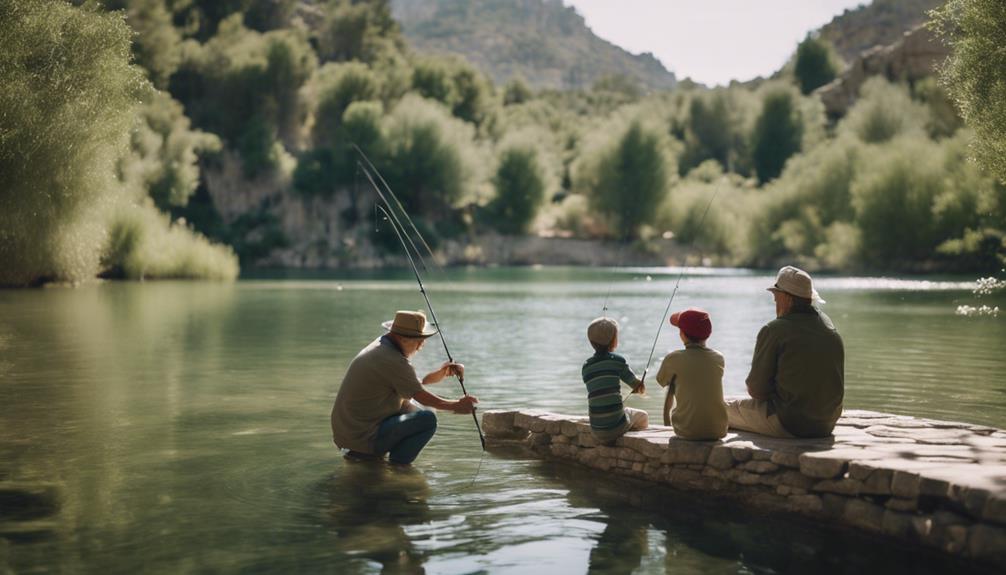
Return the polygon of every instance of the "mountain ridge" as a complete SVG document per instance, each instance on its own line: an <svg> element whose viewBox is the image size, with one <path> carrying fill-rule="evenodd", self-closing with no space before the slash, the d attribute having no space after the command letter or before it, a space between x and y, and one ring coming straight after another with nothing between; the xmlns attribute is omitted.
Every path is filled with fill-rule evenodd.
<svg viewBox="0 0 1006 575"><path fill-rule="evenodd" d="M559 0L483 0L475 3L462 0L392 0L392 12L407 39L417 52L461 56L484 71L499 85L519 77L536 89L576 89L587 88L606 78L619 77L626 79L645 91L671 89L677 85L677 77L650 53L633 54L593 33L575 8L566 6Z"/></svg>

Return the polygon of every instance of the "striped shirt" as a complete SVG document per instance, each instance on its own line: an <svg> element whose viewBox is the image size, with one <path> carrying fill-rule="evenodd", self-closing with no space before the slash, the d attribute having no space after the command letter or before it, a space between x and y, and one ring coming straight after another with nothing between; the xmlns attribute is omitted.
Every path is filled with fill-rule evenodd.
<svg viewBox="0 0 1006 575"><path fill-rule="evenodd" d="M597 439L603 442L610 442L621 436L629 427L620 391L620 382L624 382L634 389L641 383L623 357L610 351L596 354L585 361L582 368L582 377L587 390L590 425L593 433Z"/></svg>

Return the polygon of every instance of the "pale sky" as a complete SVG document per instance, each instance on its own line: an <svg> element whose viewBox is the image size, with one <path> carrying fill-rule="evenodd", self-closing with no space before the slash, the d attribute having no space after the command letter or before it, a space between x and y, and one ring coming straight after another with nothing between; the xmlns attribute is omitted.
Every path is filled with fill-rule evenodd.
<svg viewBox="0 0 1006 575"><path fill-rule="evenodd" d="M650 52L681 80L687 77L708 85L728 84L731 79L746 80L759 76L768 76L784 64L808 31L818 28L848 8L853 8L871 0L563 0L565 4L575 6L595 34L633 53Z"/></svg>

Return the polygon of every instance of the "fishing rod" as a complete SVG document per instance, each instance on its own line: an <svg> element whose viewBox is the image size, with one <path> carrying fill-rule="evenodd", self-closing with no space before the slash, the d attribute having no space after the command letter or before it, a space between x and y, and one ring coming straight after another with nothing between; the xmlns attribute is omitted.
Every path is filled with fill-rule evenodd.
<svg viewBox="0 0 1006 575"><path fill-rule="evenodd" d="M366 163L364 173L368 172L367 168L375 174L388 193L394 200L395 204L407 221L415 234L426 249L435 265L437 264L433 251L413 221L402 203L383 177L380 172L365 153L354 141L350 143ZM390 208L391 204L384 197L380 190L368 173L368 177L379 195L383 198ZM407 235L418 255L418 250L408 234ZM404 232L405 227L401 226Z"/></svg>
<svg viewBox="0 0 1006 575"><path fill-rule="evenodd" d="M395 223L394 217L385 207L378 204L377 207L389 218L389 222L396 235L402 244L408 259L414 272L420 291L424 298L431 315L432 322L437 327L437 331L444 348L449 361L454 364L453 356L450 351L444 335L428 295L417 266L414 259L409 251L408 246L402 235L402 232ZM486 451L486 446L485 439L476 415L476 409L473 404L471 413L479 436L483 451ZM466 397L468 394L465 387L463 374L456 374L463 393Z"/></svg>
<svg viewBox="0 0 1006 575"><path fill-rule="evenodd" d="M684 265L681 269L672 292L659 323L657 332L652 345L650 353L640 381L645 383L645 378L649 369L661 331L679 287L686 269ZM719 192L718 188L712 196L707 204L697 227L701 228L712 204ZM631 395L631 393L623 397L623 401Z"/></svg>
<svg viewBox="0 0 1006 575"><path fill-rule="evenodd" d="M368 169L358 162L357 165L360 170L364 173L381 200L390 208L391 205L376 183ZM415 243L407 233L405 237L419 259L424 271L430 271L421 253ZM392 209L392 213L387 214L398 227L404 230L404 226ZM399 202L399 206L404 216L408 219L408 216ZM425 246L425 242L417 229L415 234L419 235L421 242L422 240ZM408 253L408 244L404 247ZM430 251L431 258L433 256L432 251ZM394 197L389 188L388 191ZM415 229L414 223L412 228ZM377 177L380 177L379 172ZM428 245L427 248L429 250Z"/></svg>

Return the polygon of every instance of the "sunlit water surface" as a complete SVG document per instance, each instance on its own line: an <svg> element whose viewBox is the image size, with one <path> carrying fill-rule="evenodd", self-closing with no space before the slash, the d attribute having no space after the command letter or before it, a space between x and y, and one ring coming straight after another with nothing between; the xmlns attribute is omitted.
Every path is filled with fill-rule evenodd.
<svg viewBox="0 0 1006 575"><path fill-rule="evenodd" d="M932 556L790 520L769 519L628 480L598 477L594 471L542 462L501 450L482 457L471 418L441 413L439 433L411 469L345 462L331 442L327 416L344 370L357 351L381 333L380 324L397 309L420 309L424 304L410 275L377 272L367 276L266 278L227 284L183 283L110 284L0 293L0 571L193 572L663 573L838 572L881 569L895 573L939 572L949 567ZM454 356L467 365L467 385L487 409L535 407L577 415L586 409L579 367L589 353L584 330L605 304L622 325L621 350L641 372L678 271L667 269L599 270L561 269L452 270L429 281L429 290ZM956 317L955 306L976 303L965 280L819 279L818 286L847 346L847 406L1006 427L1006 319ZM682 279L673 308L697 305L710 310L715 328L709 344L726 354L726 393L741 393L758 327L774 316L768 275L736 270L691 270ZM446 357L435 339L414 360L421 373L434 368ZM651 385L649 397L629 400L658 418L663 394ZM654 362L679 343L674 329L663 330ZM447 381L433 390L455 398L457 384Z"/></svg>

